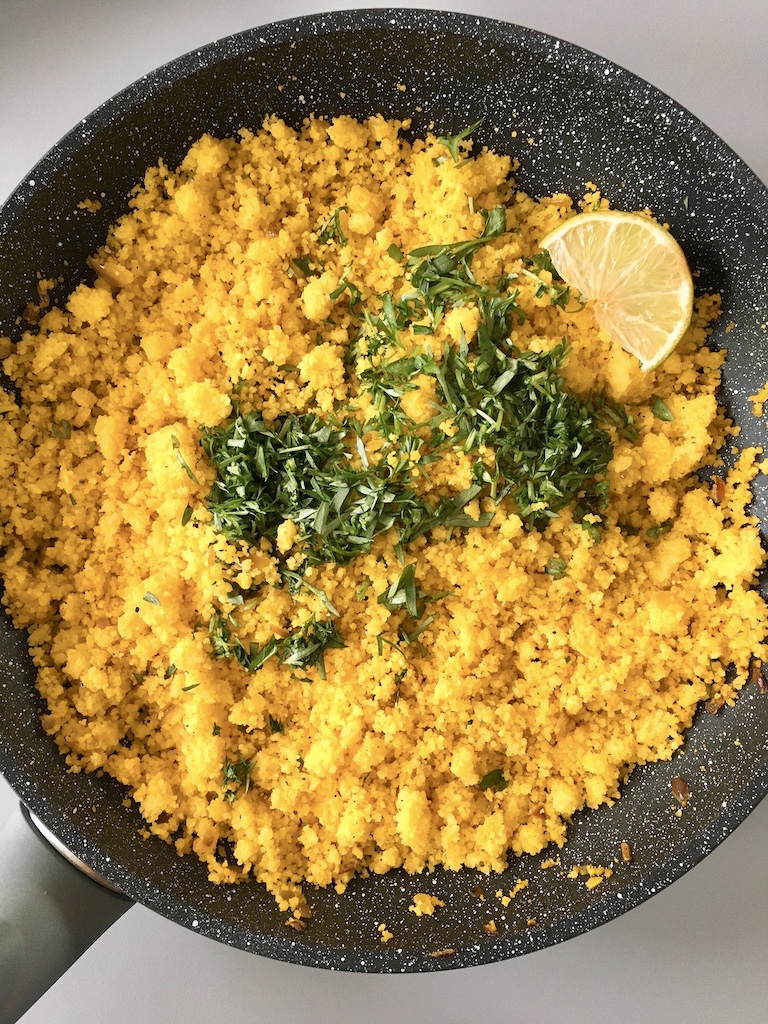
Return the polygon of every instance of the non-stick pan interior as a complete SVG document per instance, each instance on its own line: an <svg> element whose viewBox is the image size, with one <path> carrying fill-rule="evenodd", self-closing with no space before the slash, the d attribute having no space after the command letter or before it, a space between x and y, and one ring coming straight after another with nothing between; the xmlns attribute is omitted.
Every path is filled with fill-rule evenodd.
<svg viewBox="0 0 768 1024"><path fill-rule="evenodd" d="M412 120L411 133L454 133L483 117L475 139L519 159L518 186L537 197L555 190L580 195L591 180L621 209L651 208L683 244L700 289L721 291L725 310L713 342L726 343L725 324L734 322L723 400L742 427L744 443L759 443L760 428L747 400L768 377L768 197L764 188L722 141L667 97L618 67L569 44L514 26L459 15L380 10L311 17L255 29L194 52L136 83L82 122L32 171L0 213L0 334L20 335L19 313L35 297L36 278L62 276L60 297L89 275L85 260L104 238L108 224L125 210L131 189L160 157L173 166L202 132L225 136L275 113L297 127L306 115L383 115ZM330 889L307 893L315 915L302 935L292 931L266 891L257 884L215 887L195 859L180 859L165 843L140 839L137 811L122 806L123 791L108 778L69 774L38 722L39 704L24 641L3 616L0 620L0 766L23 800L80 856L131 896L188 927L237 946L286 960L344 970L421 971L478 964L542 948L610 919L656 892L697 862L740 822L768 789L768 700L750 683L733 709L698 718L684 749L673 761L636 771L617 805L577 815L558 868L540 869L553 852L513 861L504 875L487 877L470 870L413 877L398 873L354 881L342 897ZM613 875L591 891L566 871L580 863L613 867ZM407 911L417 891L440 896L447 908L429 919ZM669 787L677 775L688 780L693 797L681 814ZM530 884L504 907L494 893L508 893L521 878ZM85 197L102 200L97 214L77 209ZM376 925L385 922L395 938L383 946ZM631 864L620 860L622 840L635 851ZM765 492L758 489L755 511L764 517ZM494 918L500 934L491 937L482 926Z"/></svg>

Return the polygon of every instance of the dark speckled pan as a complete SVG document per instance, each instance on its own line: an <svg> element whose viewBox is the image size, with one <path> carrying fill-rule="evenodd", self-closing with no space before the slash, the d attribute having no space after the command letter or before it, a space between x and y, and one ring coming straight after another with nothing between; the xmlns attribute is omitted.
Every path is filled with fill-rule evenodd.
<svg viewBox="0 0 768 1024"><path fill-rule="evenodd" d="M768 197L764 186L722 141L674 101L622 69L573 45L513 25L445 13L379 10L314 16L255 29L195 51L137 82L86 118L49 153L19 187L0 214L0 332L18 336L17 316L35 294L36 274L64 276L63 295L88 274L85 257L97 247L111 221L125 210L129 190L160 157L173 165L200 133L227 134L275 113L297 126L306 114L411 117L416 134L433 124L450 134L483 117L476 140L519 158L518 184L536 196L558 189L579 196L590 179L621 209L650 208L674 229L703 288L722 291L725 311L713 343L725 342L724 324L734 321L723 400L744 429L744 441L757 443L765 427L752 418L748 399L768 377ZM733 710L697 719L684 750L673 761L635 772L617 806L577 815L559 868L540 870L541 856L514 861L504 875L489 878L469 870L411 878L401 873L355 881L341 898L331 890L309 892L315 916L304 935L292 932L262 886L218 887L209 884L202 866L161 843L140 840L138 814L121 806L122 792L109 779L68 774L37 721L40 708L23 637L0 619L0 767L25 802L76 854L133 898L188 927L235 946L284 960L334 969L391 972L457 968L518 956L593 928L645 900L697 863L743 820L768 789L768 700L750 683ZM589 862L614 866L614 875L593 890L565 876L568 867ZM435 893L447 906L433 917L419 919L407 911L413 893ZM669 783L677 775L689 780L693 798L677 817ZM504 908L492 893L510 888L523 877L530 885ZM95 216L76 209L84 196L103 196L103 206ZM632 863L615 863L623 839L635 850ZM396 937L383 946L377 923L385 922ZM491 938L481 926L494 917L501 933ZM766 487L759 486L755 510L764 514ZM489 896L484 904L471 893L480 884Z"/></svg>

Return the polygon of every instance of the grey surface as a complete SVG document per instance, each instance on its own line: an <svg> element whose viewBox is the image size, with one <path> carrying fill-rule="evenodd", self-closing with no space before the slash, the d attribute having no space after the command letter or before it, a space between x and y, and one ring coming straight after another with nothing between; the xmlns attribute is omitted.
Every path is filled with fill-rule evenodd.
<svg viewBox="0 0 768 1024"><path fill-rule="evenodd" d="M768 971L764 965L768 929L768 887L764 868L768 820L768 801L726 843L686 877L642 907L591 934L518 961L437 976L398 978L337 975L265 961L200 938L139 908L133 909L25 1016L24 1021L200 1021L222 1016L238 1020L390 1021L469 1022L496 1018L529 1024L547 1021L768 1021ZM206 3L165 0L41 2L18 5L0 1L0 198L4 197L44 151L93 107L147 70L213 38L277 18L353 6L349 3ZM730 143L763 179L768 181L768 8L762 0L744 0L721 7L710 0L678 3L669 13L663 0L550 1L542 7L522 2L443 3L447 9L502 18L555 34L598 52L646 78L685 105ZM0 788L0 823L7 814L12 794Z"/></svg>
<svg viewBox="0 0 768 1024"><path fill-rule="evenodd" d="M64 856L40 833L28 814L17 807L0 828L0 980L0 1022L12 1024L46 991L91 944L94 938L104 931L132 906L127 898L104 887L102 883L69 864L69 852Z"/></svg>

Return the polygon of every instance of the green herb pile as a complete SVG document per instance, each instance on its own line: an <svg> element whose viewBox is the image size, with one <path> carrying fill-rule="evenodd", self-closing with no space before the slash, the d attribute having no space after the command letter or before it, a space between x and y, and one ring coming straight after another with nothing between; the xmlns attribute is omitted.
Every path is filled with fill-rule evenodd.
<svg viewBox="0 0 768 1024"><path fill-rule="evenodd" d="M295 523L297 538L289 555L280 560L282 584L295 594L304 587L322 598L330 617L338 614L329 601L304 578L307 567L331 563L345 565L370 550L378 537L391 532L403 565L407 544L438 527L461 531L488 526L494 514L489 505L509 499L528 529L541 529L566 506L575 505L575 518L599 540L593 515L607 507L607 485L602 476L613 453L607 422L626 434L633 426L623 410L603 397L586 401L567 390L560 372L568 351L564 341L547 352L519 351L510 339L514 324L525 321L514 274L503 274L493 283L479 282L471 270L474 254L506 231L506 211L500 207L483 213L484 229L476 239L420 247L405 255L393 244L388 255L403 268L403 288L363 303L360 290L345 276L331 297L337 302L345 292L350 314L358 326L347 352L347 372L370 399L371 414L363 418L358 407L348 406L325 418L315 413L290 414L268 423L257 412L236 410L231 423L202 431L202 447L218 474L207 500L215 529L231 541L254 546L264 537L274 542L283 521ZM214 616L209 625L214 656L233 658L253 673L272 657L292 669L316 667L324 677L323 651L345 643L331 622L312 618L297 632L259 645L239 639L232 610ZM419 491L418 474L429 477L429 465L453 449L474 456L471 485L458 494L431 502ZM410 642L424 629L425 600L446 596L421 594L413 562L378 600L392 610L407 610L411 625L398 638ZM418 340L433 335L449 310L470 306L480 311L476 338L445 345L439 360L429 343ZM402 405L403 395L420 387L426 377L435 380L435 398L430 419L415 423ZM318 245L346 244L337 210L318 233ZM571 296L565 286L540 280L552 304L564 306ZM313 274L323 261L304 258L293 261L302 273ZM545 254L528 261L527 275L550 268ZM470 515L466 507L475 500L484 504L480 514ZM556 579L565 570L555 563L546 570ZM234 589L234 604L249 599Z"/></svg>

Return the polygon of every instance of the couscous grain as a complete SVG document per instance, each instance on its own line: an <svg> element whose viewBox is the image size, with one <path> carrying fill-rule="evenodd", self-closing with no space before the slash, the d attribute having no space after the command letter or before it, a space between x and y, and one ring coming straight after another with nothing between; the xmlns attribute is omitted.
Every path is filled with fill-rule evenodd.
<svg viewBox="0 0 768 1024"><path fill-rule="evenodd" d="M0 391L0 562L9 614L28 634L47 710L43 721L73 771L106 771L128 787L152 834L205 861L214 882L261 879L286 911L300 910L302 882L342 889L354 874L433 868L502 870L511 856L562 845L577 810L613 802L633 765L671 758L701 701L717 695L731 703L754 658L765 658L766 608L753 583L764 558L758 529L747 508L757 452L742 451L717 497L696 474L731 435L715 399L723 355L704 344L720 308L717 296L699 296L688 335L663 366L649 376L598 332L591 315L535 260L539 239L578 208L562 193L537 201L515 188L510 158L487 151L459 160L435 137L407 142L397 122L311 119L297 132L275 118L235 139L200 138L176 170L154 166L91 264L96 278L46 310L17 346L4 342L4 370L19 388L20 402ZM611 447L587 508L575 497L555 510L537 493L528 508L473 483L493 477L494 447L450 444L462 434L454 416L438 416L443 446L430 462L425 430L443 401L441 374L463 345L468 372L476 373L484 329L479 302L452 300L430 324L398 314L414 249L480 238L461 287L502 282L510 316L501 348L542 359L566 338L569 352L560 369L567 391L583 403L605 395L617 418L601 427ZM359 424L344 463L358 474L384 457L410 488L409 509L441 508L462 493L461 509L402 544L393 525L352 557L306 561L306 521L290 514L242 541L217 528L215 445L246 443L222 432L249 415L269 439L287 422ZM373 395L363 384L387 359L416 358L427 368L399 392ZM399 427L418 425L404 466L404 434L378 436L363 427L384 410ZM376 355L371 343L390 323L401 347ZM606 202L591 188L588 205Z"/></svg>

